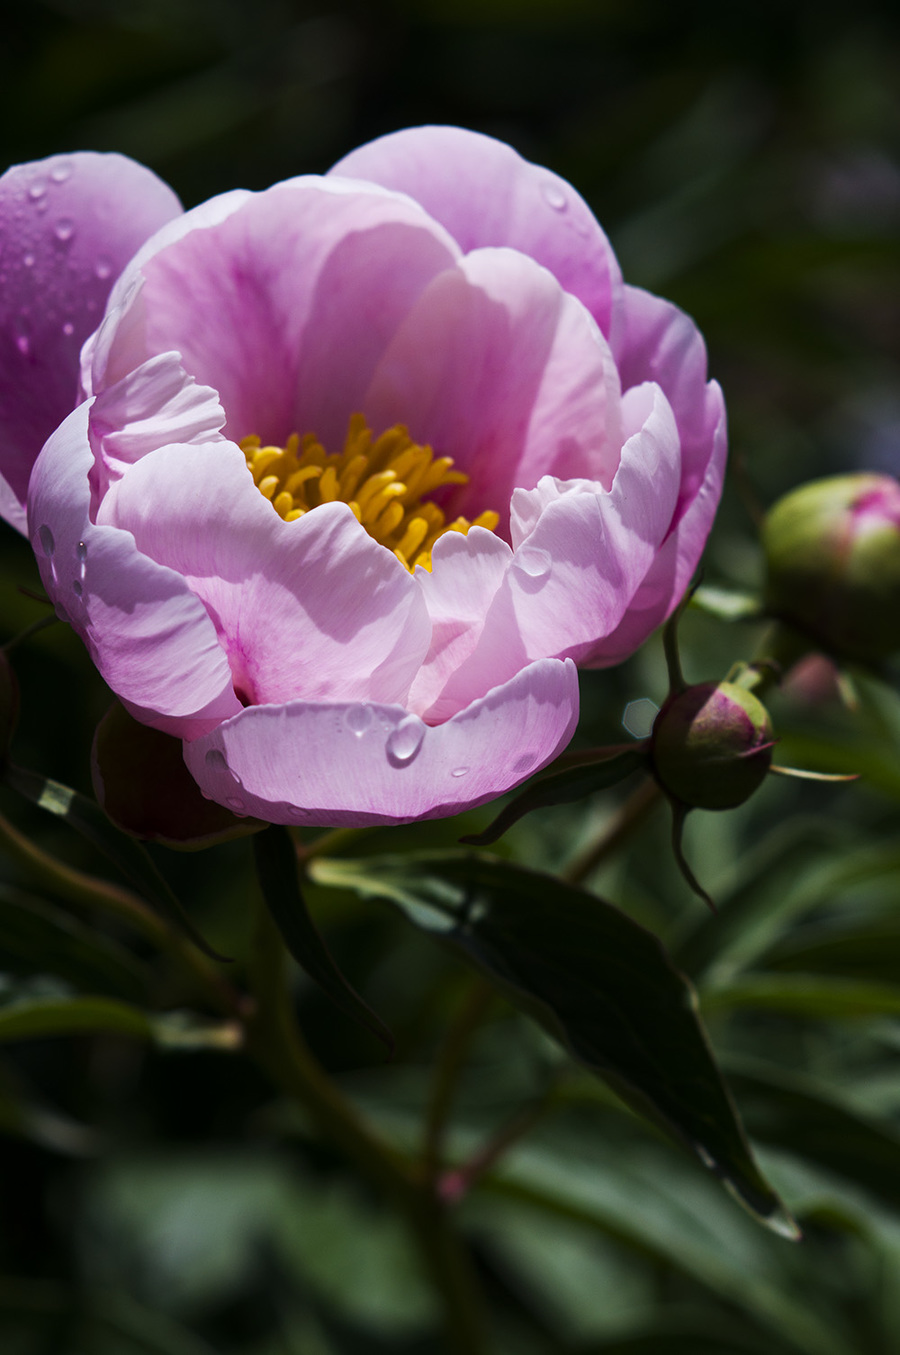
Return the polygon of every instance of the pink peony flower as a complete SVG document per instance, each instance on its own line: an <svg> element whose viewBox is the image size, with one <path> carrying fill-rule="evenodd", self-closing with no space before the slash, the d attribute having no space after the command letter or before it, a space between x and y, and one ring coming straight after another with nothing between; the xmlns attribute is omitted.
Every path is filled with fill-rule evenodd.
<svg viewBox="0 0 900 1355"><path fill-rule="evenodd" d="M577 718L576 664L608 665L630 654L676 605L701 553L720 493L726 437L721 391L706 379L705 346L690 319L666 302L623 285L612 250L588 208L568 184L492 139L453 128L420 128L384 138L354 152L326 176L291 179L262 193L230 192L162 225L117 276L102 323L81 351L82 400L51 435L31 474L28 524L47 591L84 639L101 674L138 719L183 738L187 765L205 794L237 811L284 823L372 824L451 814L499 795L550 761L571 737Z"/></svg>

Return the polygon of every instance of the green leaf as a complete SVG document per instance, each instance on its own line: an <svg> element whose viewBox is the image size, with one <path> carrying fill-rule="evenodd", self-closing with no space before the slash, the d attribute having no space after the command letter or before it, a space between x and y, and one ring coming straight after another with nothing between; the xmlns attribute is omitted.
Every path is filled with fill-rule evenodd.
<svg viewBox="0 0 900 1355"><path fill-rule="evenodd" d="M755 595L741 591L701 584L692 593L689 606L722 621L733 621L755 619L763 615L762 599Z"/></svg>
<svg viewBox="0 0 900 1355"><path fill-rule="evenodd" d="M96 797L113 823L128 834L184 850L194 850L257 831L262 826L257 819L237 817L224 807L204 797L184 763L181 740L137 722L117 701L98 724L91 757Z"/></svg>
<svg viewBox="0 0 900 1355"><path fill-rule="evenodd" d="M54 974L81 988L129 1000L145 1000L148 993L148 977L137 960L123 947L101 933L48 902L4 885L0 885L0 953L7 972L23 974L42 972Z"/></svg>
<svg viewBox="0 0 900 1355"><path fill-rule="evenodd" d="M146 1039L152 1037L152 1024L146 1014L135 1007L113 999L98 997L45 996L20 998L0 1007L0 1042L105 1032Z"/></svg>
<svg viewBox="0 0 900 1355"><path fill-rule="evenodd" d="M648 768L648 759L644 745L616 745L571 755L572 760L578 758L578 765L568 765L538 780L507 804L490 826L481 833L464 836L460 841L473 846L489 846L526 814L538 808L573 802L616 784L637 770Z"/></svg>
<svg viewBox="0 0 900 1355"><path fill-rule="evenodd" d="M290 953L300 966L342 1010L375 1034L393 1054L394 1040L389 1029L350 984L335 963L309 913L299 884L297 855L292 838L286 829L278 825L271 825L254 838L254 851L260 887L267 906Z"/></svg>
<svg viewBox="0 0 900 1355"><path fill-rule="evenodd" d="M794 1225L754 1163L735 1110L706 1041L689 984L674 967L658 939L600 898L553 878L483 856L472 854L350 860L315 860L309 867L315 881L390 900L419 926L436 933L482 972L516 1004L541 1021L567 1049L597 1073L631 1106L687 1145L750 1209L776 1229L795 1236Z"/></svg>
<svg viewBox="0 0 900 1355"><path fill-rule="evenodd" d="M810 975L782 975L752 974L732 980L728 986L701 990L701 1008L704 1013L723 1010L744 1009L771 1011L790 1016L824 1019L845 1019L885 1015L900 1016L900 986L839 979L825 979Z"/></svg>
<svg viewBox="0 0 900 1355"><path fill-rule="evenodd" d="M9 787L37 806L62 819L89 841L118 868L139 894L182 929L199 949L215 961L228 962L228 958L214 951L196 929L172 890L142 845L118 830L95 802L55 780L11 764L2 767L2 778Z"/></svg>
<svg viewBox="0 0 900 1355"><path fill-rule="evenodd" d="M867 1188L878 1201L900 1210L900 1136L892 1127L844 1102L839 1094L808 1076L758 1060L733 1057L728 1061L729 1077L738 1092L750 1132L762 1142L777 1145Z"/></svg>

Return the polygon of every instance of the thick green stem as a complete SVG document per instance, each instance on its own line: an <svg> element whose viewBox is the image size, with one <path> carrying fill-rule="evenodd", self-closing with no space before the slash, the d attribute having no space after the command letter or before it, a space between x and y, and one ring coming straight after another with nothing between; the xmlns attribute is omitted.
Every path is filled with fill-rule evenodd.
<svg viewBox="0 0 900 1355"><path fill-rule="evenodd" d="M487 1350L480 1297L473 1276L470 1260L444 1205L429 1183L419 1180L411 1165L374 1134L322 1069L303 1040L296 1023L287 980L287 956L281 937L266 908L260 905L250 968L251 986L256 1005L246 1021L248 1047L276 1084L305 1108L323 1138L337 1147L388 1198L410 1227L421 1260L442 1303L447 1355L486 1355Z"/></svg>

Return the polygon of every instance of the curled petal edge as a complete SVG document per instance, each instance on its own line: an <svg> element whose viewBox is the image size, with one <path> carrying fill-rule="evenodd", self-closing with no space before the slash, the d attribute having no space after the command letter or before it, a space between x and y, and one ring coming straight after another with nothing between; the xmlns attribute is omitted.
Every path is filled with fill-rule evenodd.
<svg viewBox="0 0 900 1355"><path fill-rule="evenodd" d="M453 815L497 797L549 763L570 740L578 720L578 676L572 662L542 658L440 725L428 726L401 706L351 703L309 703L300 701L246 708L210 733L185 744L185 762L205 794L234 811L277 823L353 827L394 824Z"/></svg>

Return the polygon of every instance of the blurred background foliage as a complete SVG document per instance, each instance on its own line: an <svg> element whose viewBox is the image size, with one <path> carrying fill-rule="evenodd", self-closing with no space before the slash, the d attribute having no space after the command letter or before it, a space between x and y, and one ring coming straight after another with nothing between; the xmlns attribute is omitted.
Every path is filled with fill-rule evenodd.
<svg viewBox="0 0 900 1355"><path fill-rule="evenodd" d="M218 191L324 169L358 143L403 125L450 121L499 136L573 181L609 232L628 280L664 293L695 315L729 403L733 468L706 562L707 584L753 591L761 574L752 509L805 479L843 469L900 470L900 21L890 4L614 0L424 0L307 5L280 0L7 0L0 44L0 160L7 164L76 148L117 149L148 163L191 205ZM666 816L660 809L588 883L659 935L699 988L703 1016L762 1162L805 1229L800 1247L764 1232L698 1166L649 1131L498 999L481 1027L459 1087L450 1148L461 1156L537 1102L543 1113L466 1201L461 1214L492 1304L499 1350L534 1355L893 1355L900 1347L900 836L900 704L895 673L857 676L858 710L842 707L828 666L819 662L772 699L781 762L864 774L852 788L770 780L741 811L690 817L685 850L720 907L714 918L690 894L670 860ZM238 1054L107 1035L4 1042L0 1064L0 1344L6 1355L428 1355L439 1348L434 1304L401 1226ZM411 1142L428 1094L428 1067L470 983L460 965L388 910L332 889L311 900L338 960L397 1036L396 1061L298 976L301 1019L317 1054L389 1135ZM114 925L87 923L0 862L0 1000L29 991L123 995L162 1011L190 1003L169 969ZM109 698L73 635L59 625L14 652L24 700L16 759L89 793L90 739ZM230 956L246 953L252 866L247 842L201 854L155 856L205 934ZM543 810L516 827L496 850L548 871L574 858L614 818L623 789L572 807ZM621 669L583 676L583 743L618 742L626 704L666 694L661 647L655 640ZM726 622L692 610L681 627L688 678L718 678L759 644L758 623ZM1 540L0 639L10 638L42 613L20 590L38 581L27 547L7 528ZM367 834L361 852L451 845L490 819L487 809L460 821ZM103 874L89 846L2 792L2 810L64 860Z"/></svg>

